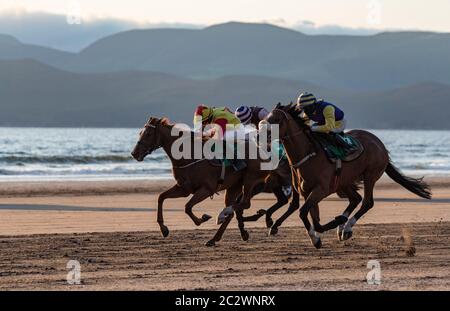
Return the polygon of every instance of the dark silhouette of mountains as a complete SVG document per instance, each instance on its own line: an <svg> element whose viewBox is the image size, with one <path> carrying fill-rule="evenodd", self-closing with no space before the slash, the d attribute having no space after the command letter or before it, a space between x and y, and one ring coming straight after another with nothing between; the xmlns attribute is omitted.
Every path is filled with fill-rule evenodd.
<svg viewBox="0 0 450 311"><path fill-rule="evenodd" d="M32 60L18 60L16 61L0 61L0 85L1 103L0 126L89 126L140 127L150 115L159 116L169 116L173 121L191 123L193 110L195 106L201 103L234 108L241 104L262 105L271 108L279 101L288 102L294 99L299 89L308 89L334 101L346 111L350 127L377 128L450 128L448 121L448 98L450 98L450 86L434 83L426 83L390 91L362 93L336 91L319 87L306 82L248 75L236 75L207 80L195 80L162 73L133 71L108 73L73 73L54 68Z"/></svg>
<svg viewBox="0 0 450 311"><path fill-rule="evenodd" d="M337 103L346 110L351 127L380 128L450 128L445 119L450 109L450 34L422 32L403 32L383 33L371 36L342 36L330 35L310 36L294 31L266 24L227 23L202 29L155 29L127 31L100 39L76 54L22 43L8 35L0 35L0 125L61 126L140 126L149 115L167 115L175 120L191 122L193 108L201 103L219 106L225 105L233 108L241 104L272 106L279 101L292 101L300 90L308 90Z"/></svg>
<svg viewBox="0 0 450 311"><path fill-rule="evenodd" d="M188 77L207 79L233 74L261 75L298 80L304 80L331 88L342 88L354 90L374 90L398 87L425 81L450 83L450 34L422 32L411 32L383 33L371 36L342 36L330 35L308 36L299 32L265 24L228 23L201 29L153 29L128 31L112 35L97 41L80 52L73 54L28 45L6 44L0 38L0 57L5 59L3 50L8 46L7 57L20 58L29 57L59 68L77 72L111 72L132 70L165 72Z"/></svg>

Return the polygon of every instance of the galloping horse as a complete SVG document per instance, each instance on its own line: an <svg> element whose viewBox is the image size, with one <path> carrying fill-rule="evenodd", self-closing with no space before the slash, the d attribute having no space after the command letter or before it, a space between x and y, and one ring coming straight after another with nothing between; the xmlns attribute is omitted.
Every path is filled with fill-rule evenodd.
<svg viewBox="0 0 450 311"><path fill-rule="evenodd" d="M278 124L280 138L286 149L289 161L297 178L298 192L303 194L306 200L300 209L300 217L304 224L312 243L316 248L320 248L322 244L318 234L338 227L338 236L340 240L349 239L352 235L352 228L359 219L374 205L373 192L375 184L384 172L393 180L411 192L425 199L431 199L430 187L421 179L416 179L405 176L392 164L387 150L384 145L375 135L363 130L353 130L346 133L357 139L364 146L364 151L360 157L350 162L342 163L341 173L338 179L335 165L329 162L325 153L322 149L318 148L311 134L310 128L303 119L299 117L294 105L283 106L279 103L274 110L260 124L260 128L273 124ZM318 211L318 203L333 193L337 193L341 196L347 197L350 203L343 213L327 224L321 226ZM364 199L357 192L359 182L364 184ZM362 206L351 219L349 217L362 200ZM311 212L313 224L308 220L308 212Z"/></svg>
<svg viewBox="0 0 450 311"><path fill-rule="evenodd" d="M187 158L176 159L172 154L172 146L181 136L172 136L173 125L169 123L167 119L150 118L141 133L138 141L131 155L138 161L143 161L145 156L162 147L170 159L173 169L173 176L178 183L158 196L158 209L157 220L163 237L169 236L169 229L164 225L163 212L163 201L169 198L185 197L194 194L185 206L185 211L196 225L200 225L212 217L205 214L199 219L192 211L192 207L221 190L226 190L225 199L225 206L232 207L236 215L241 236L245 242L250 237L244 226L244 221L255 221L266 212L260 210L255 216L243 217L243 210L250 207L250 199L256 192L258 186L264 183L271 172L260 170L262 159L246 159L247 169L235 172L233 168L215 164L205 158L195 159L193 150L190 150L191 156ZM227 216L212 240L208 241L207 246L211 246L220 240L233 215L233 214ZM190 132L191 147L195 142L196 136ZM218 182L222 175L224 181ZM240 201L236 200L241 196Z"/></svg>

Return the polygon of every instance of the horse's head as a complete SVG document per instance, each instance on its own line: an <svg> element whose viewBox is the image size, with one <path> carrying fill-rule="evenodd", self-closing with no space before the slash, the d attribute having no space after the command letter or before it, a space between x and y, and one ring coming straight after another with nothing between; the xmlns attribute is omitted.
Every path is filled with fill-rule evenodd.
<svg viewBox="0 0 450 311"><path fill-rule="evenodd" d="M295 105L291 104L284 106L279 103L267 116L266 118L259 123L259 130L265 129L270 130L270 124L279 124L279 132L280 138L288 136L289 128L295 124L303 130L308 129L308 127L303 119L298 116L299 112L296 110Z"/></svg>
<svg viewBox="0 0 450 311"><path fill-rule="evenodd" d="M133 150L131 154L133 158L140 162L144 160L145 157L162 146L161 135L158 135L158 129L160 126L167 125L169 121L165 118L159 119L151 117L140 132L138 141Z"/></svg>

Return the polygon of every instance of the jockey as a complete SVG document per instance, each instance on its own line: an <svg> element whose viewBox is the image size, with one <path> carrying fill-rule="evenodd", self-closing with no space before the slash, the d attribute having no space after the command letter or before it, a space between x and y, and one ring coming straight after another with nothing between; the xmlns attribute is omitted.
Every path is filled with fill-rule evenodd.
<svg viewBox="0 0 450 311"><path fill-rule="evenodd" d="M258 128L259 122L265 119L269 112L263 107L254 106L250 107L246 106L239 106L235 111L235 116L240 119L240 120L243 125L247 125L251 124ZM292 194L291 178L286 178L281 181L282 183L282 190L286 197L288 197ZM290 167L288 161L286 157L282 157L279 163L279 167L282 169L278 172L284 172L285 175L290 175Z"/></svg>
<svg viewBox="0 0 450 311"><path fill-rule="evenodd" d="M337 144L345 148L351 148L344 139L339 139L339 135L344 133L346 122L344 116L344 112L336 106L323 100L317 100L313 94L306 92L304 92L299 95L297 102L297 110L304 113L303 117L314 122L311 126L311 131L329 134L334 137Z"/></svg>
<svg viewBox="0 0 450 311"><path fill-rule="evenodd" d="M253 125L257 128L260 121L264 119L269 113L265 108L256 106L249 107L247 106L240 106L240 107L236 109L235 114L236 117L240 119L241 123L244 125L252 124Z"/></svg>
<svg viewBox="0 0 450 311"><path fill-rule="evenodd" d="M234 116L234 115L228 108L224 107L218 108L201 105L197 107L194 116L194 125L201 123L202 124L202 128L208 124L216 124L221 128L222 132L220 137L224 137L226 130L227 125L233 125L235 126L240 124L240 120ZM203 134L206 136L212 137L216 134L214 130L210 130Z"/></svg>
<svg viewBox="0 0 450 311"><path fill-rule="evenodd" d="M194 126L201 123L202 125L202 131L205 126L209 124L213 124L218 125L221 131L220 133L217 132L215 127L203 133L203 136L208 138L215 137L222 139L224 139L226 134L227 126L228 125L236 126L241 124L239 119L235 117L235 116L228 108L224 107L217 108L213 107L209 107L204 105L201 105L196 108L194 115ZM246 163L244 160L235 158L231 161L235 170L238 171L246 167Z"/></svg>

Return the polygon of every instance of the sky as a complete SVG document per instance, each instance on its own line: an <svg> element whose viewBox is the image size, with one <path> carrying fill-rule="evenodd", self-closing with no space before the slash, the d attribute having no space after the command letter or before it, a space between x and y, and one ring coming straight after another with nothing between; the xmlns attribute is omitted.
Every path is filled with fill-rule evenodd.
<svg viewBox="0 0 450 311"><path fill-rule="evenodd" d="M192 27L197 28L230 21L251 22L268 22L279 26L296 29L309 34L349 34L366 35L385 30L417 30L450 32L450 0L434 0L430 1L416 0L292 0L114 0L0 0L0 33L10 34L25 42L45 45L66 50L76 51L98 38L117 32L134 28L169 27ZM65 40L69 33L72 40Z"/></svg>
<svg viewBox="0 0 450 311"><path fill-rule="evenodd" d="M335 25L354 28L401 29L418 29L450 32L450 20L448 16L450 9L450 0L434 0L430 1L416 0L345 0L341 1L331 0L210 0L122 0L115 1L107 0L1 0L0 5L0 11L13 10L41 11L49 13L66 14L69 7L80 6L83 18L118 18L143 23L177 23L204 24L208 25L232 20L252 22L270 21L288 26L293 26L302 21L311 22L318 26Z"/></svg>

